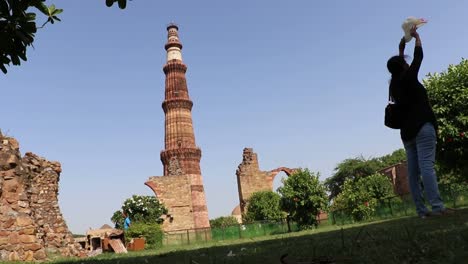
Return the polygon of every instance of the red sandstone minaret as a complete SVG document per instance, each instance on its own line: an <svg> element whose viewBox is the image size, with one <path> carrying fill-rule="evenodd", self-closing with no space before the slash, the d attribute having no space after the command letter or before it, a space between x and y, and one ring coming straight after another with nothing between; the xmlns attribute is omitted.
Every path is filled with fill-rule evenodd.
<svg viewBox="0 0 468 264"><path fill-rule="evenodd" d="M163 166L163 176L151 177L146 183L155 193L158 198L168 209L167 219L163 222L163 230L168 231L193 230L205 229L210 227L202 178L200 167L201 151L196 145L193 127L191 111L193 104L189 97L185 75L187 67L182 60L182 45L178 36L178 25L171 24L167 27L168 38L165 48L167 52L167 60L163 70L166 76L165 83L165 99L162 104L165 115L165 148L160 155Z"/></svg>
<svg viewBox="0 0 468 264"><path fill-rule="evenodd" d="M201 150L196 146L193 128L191 112L193 104L189 97L185 75L187 67L183 62L181 52L182 46L178 36L178 27L172 24L167 27L168 33L168 40L165 46L167 53L167 62L163 69L166 76L165 85L165 99L162 105L165 115L165 150L161 152L161 158L164 168L164 175L173 175L177 173L174 169L181 169L184 174L201 174L200 168ZM172 164L176 157L180 164Z"/></svg>

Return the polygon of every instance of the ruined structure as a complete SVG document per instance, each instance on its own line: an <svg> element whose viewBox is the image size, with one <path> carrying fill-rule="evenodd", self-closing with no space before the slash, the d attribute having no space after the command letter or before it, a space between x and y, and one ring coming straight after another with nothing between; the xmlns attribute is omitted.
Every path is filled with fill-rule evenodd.
<svg viewBox="0 0 468 264"><path fill-rule="evenodd" d="M66 256L79 256L84 254L81 250L79 245L75 241L64 220L58 204L58 184L62 166L57 162L50 162L30 152L26 153L24 157L20 157L19 145L15 138L5 137L0 133L0 260L21 261L35 261L44 260L52 254Z"/></svg>
<svg viewBox="0 0 468 264"><path fill-rule="evenodd" d="M201 150L196 146L193 128L191 111L193 104L189 97L185 75L187 67L182 60L182 46L178 36L178 27L172 24L167 27L168 39L165 48L167 52L167 62L163 69L166 76L165 87L165 99L162 105L165 115L165 148L160 155L163 166L163 176L150 177L145 184L153 190L158 198L169 210L163 225L164 231L179 231L206 228L210 227L200 166Z"/></svg>
<svg viewBox="0 0 468 264"><path fill-rule="evenodd" d="M243 153L243 159L236 172L237 178L239 197L240 205L233 210L232 215L238 219L240 216L236 214L241 214L241 215L245 213L250 196L255 192L269 190L273 190L273 181L277 174L283 171L289 176L293 173L295 169L293 169L282 167L269 171L260 171L258 161L257 154L253 152L253 148L244 148Z"/></svg>
<svg viewBox="0 0 468 264"><path fill-rule="evenodd" d="M381 170L379 172L389 177L392 183L395 194L402 196L406 195L410 193L409 185L407 177L407 166L406 161L402 163L396 164Z"/></svg>

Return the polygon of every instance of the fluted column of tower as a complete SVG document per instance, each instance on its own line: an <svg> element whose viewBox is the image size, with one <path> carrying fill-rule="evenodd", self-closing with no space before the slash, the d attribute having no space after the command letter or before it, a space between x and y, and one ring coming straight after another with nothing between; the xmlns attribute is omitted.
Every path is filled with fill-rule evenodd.
<svg viewBox="0 0 468 264"><path fill-rule="evenodd" d="M182 45L179 39L177 26L172 24L167 27L168 33L168 38L165 48L167 52L167 61L163 69L166 76L165 83L165 99L162 105L165 115L165 150L161 152L161 159L164 169L164 175L169 177L174 176L186 175L189 180L189 187L191 199L191 208L190 212L193 217L193 228L208 228L210 227L203 183L200 166L201 150L196 146L191 112L193 104L189 97L185 74L188 67L183 63L181 54Z"/></svg>
<svg viewBox="0 0 468 264"><path fill-rule="evenodd" d="M178 32L178 27L172 24L167 27L168 33L168 40L165 46L167 53L167 62L163 69L166 76L165 83L165 99L162 105L165 115L165 150L161 152L161 159L164 169L164 175L173 175L175 172L169 168L173 167L178 168L178 173L189 174L201 174L200 168L201 150L196 146L191 111L193 104L189 97L185 75L187 67L183 62L181 53L182 45L179 39Z"/></svg>

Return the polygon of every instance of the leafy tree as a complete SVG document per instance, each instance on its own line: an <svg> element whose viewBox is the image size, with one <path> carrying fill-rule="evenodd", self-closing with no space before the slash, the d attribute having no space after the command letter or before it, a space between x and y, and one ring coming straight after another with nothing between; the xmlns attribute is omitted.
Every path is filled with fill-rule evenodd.
<svg viewBox="0 0 468 264"><path fill-rule="evenodd" d="M342 188L346 180L352 180L357 179L361 177L365 177L374 174L381 166L381 162L375 159L366 160L363 156L355 158L347 159L337 165L335 169L335 173L329 178L325 180L325 185L330 192L329 196L330 200L337 196L342 190Z"/></svg>
<svg viewBox="0 0 468 264"><path fill-rule="evenodd" d="M468 59L463 59L458 65L450 65L446 71L439 73L429 74L423 82L427 90L428 96L436 116L438 124L438 135L436 159L439 169L447 174L457 176L458 181L468 181L468 109L467 105L468 99Z"/></svg>
<svg viewBox="0 0 468 264"><path fill-rule="evenodd" d="M0 0L0 68L6 75L7 71L5 66L10 64L17 65L21 65L21 60L27 61L26 52L27 47L32 45L38 28L44 27L48 23L54 24L56 21L60 21L57 15L58 15L64 11L62 9L58 9L53 5L47 6L44 4L45 0ZM37 27L36 22L36 13L30 11L31 8L36 10L45 15L47 19L41 27Z"/></svg>
<svg viewBox="0 0 468 264"><path fill-rule="evenodd" d="M281 219L285 216L280 207L280 195L272 191L260 191L254 193L250 196L246 211L247 211L244 217L245 222L257 221L273 219Z"/></svg>
<svg viewBox="0 0 468 264"><path fill-rule="evenodd" d="M43 3L47 0L0 0L0 69L3 73L7 74L7 67L11 63L14 65L20 65L22 60L27 61L26 51L28 46L32 46L34 41L35 35L38 29L42 28L48 23L54 24L57 21L61 21L58 15L63 12L63 9L57 9L54 4L47 6ZM106 5L110 7L116 2L118 2L118 6L122 9L126 8L127 0L106 0ZM39 28L36 23L36 14L38 11L47 17L44 23Z"/></svg>
<svg viewBox="0 0 468 264"><path fill-rule="evenodd" d="M381 157L380 157L376 159L381 163L378 170L406 161L406 154L405 150L401 148L401 149L396 150L392 153L388 155L385 155Z"/></svg>
<svg viewBox="0 0 468 264"><path fill-rule="evenodd" d="M132 221L132 224L137 222L148 223L162 223L161 215L167 214L167 209L153 196L145 196L133 195L132 197L125 200L120 210L116 211L111 218L111 221L118 227L123 227L123 220L122 212L125 211L128 215Z"/></svg>
<svg viewBox="0 0 468 264"><path fill-rule="evenodd" d="M345 181L342 192L335 199L332 206L332 210L341 210L352 216L354 220L359 221L367 219L370 217L381 199L392 196L394 195L392 183L389 178L378 173L376 173L369 176L355 180L349 179Z"/></svg>
<svg viewBox="0 0 468 264"><path fill-rule="evenodd" d="M210 220L210 226L213 228L223 228L228 226L237 225L239 224L236 218L232 216L223 216Z"/></svg>
<svg viewBox="0 0 468 264"><path fill-rule="evenodd" d="M327 198L325 186L319 181L319 174L311 172L307 169L299 169L287 178L282 179L283 186L277 189L281 196L281 208L288 213L291 219L297 223L300 229L309 229L318 224L316 217L322 211L326 210L328 201Z"/></svg>

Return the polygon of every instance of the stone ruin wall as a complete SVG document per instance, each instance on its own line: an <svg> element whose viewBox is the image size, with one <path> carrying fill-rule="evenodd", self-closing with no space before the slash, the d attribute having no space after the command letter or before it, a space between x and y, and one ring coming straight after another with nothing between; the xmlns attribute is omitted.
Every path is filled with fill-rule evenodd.
<svg viewBox="0 0 468 264"><path fill-rule="evenodd" d="M168 210L168 213L165 217L162 227L165 232L181 230L192 229L195 227L194 222L194 218L192 214L192 199L190 189L190 180L188 176L184 174L180 175L168 176L157 176L151 177L145 184L154 191L159 201L163 203Z"/></svg>
<svg viewBox="0 0 468 264"><path fill-rule="evenodd" d="M394 193L400 196L404 196L409 194L410 192L409 185L407 177L407 166L406 162L403 162L383 169L378 172L381 173L385 175L390 178L391 181L393 186Z"/></svg>
<svg viewBox="0 0 468 264"><path fill-rule="evenodd" d="M62 166L57 162L50 162L32 153L26 153L24 157L20 157L19 144L14 138L6 137L0 134L0 261L6 260L15 261L42 261L53 255L72 256L85 256L80 246L76 243L63 218L58 203L58 184Z"/></svg>
<svg viewBox="0 0 468 264"><path fill-rule="evenodd" d="M198 174L181 174L179 175L157 176L150 177L145 184L153 190L159 201L163 203L168 210L168 214L163 217L164 221L162 227L165 232L171 232L210 228L207 208L205 202L205 195L202 180L202 176Z"/></svg>
<svg viewBox="0 0 468 264"><path fill-rule="evenodd" d="M293 173L295 169L291 169L282 167L269 171L261 171L259 167L258 159L257 155L252 148L244 148L243 153L243 158L236 172L237 178L239 198L240 204L233 209L232 214L241 223L242 215L246 213L246 210L250 196L255 192L273 190L273 181L275 177L279 172L284 171L288 176ZM406 163L400 163L380 170L379 172L387 176L391 179L394 191L396 195L404 196L410 193L407 177L407 167ZM326 218L326 215L321 214L318 219Z"/></svg>
<svg viewBox="0 0 468 264"><path fill-rule="evenodd" d="M252 148L244 148L243 153L243 159L236 172L237 178L239 196L240 208L240 213L243 214L246 212L247 205L250 197L253 193L260 191L269 191L273 190L273 182L276 175L281 171L285 172L288 176L296 170L284 167L280 167L276 169L269 171L261 171L259 167L258 159L257 155ZM237 211L236 208L233 210L233 214Z"/></svg>

